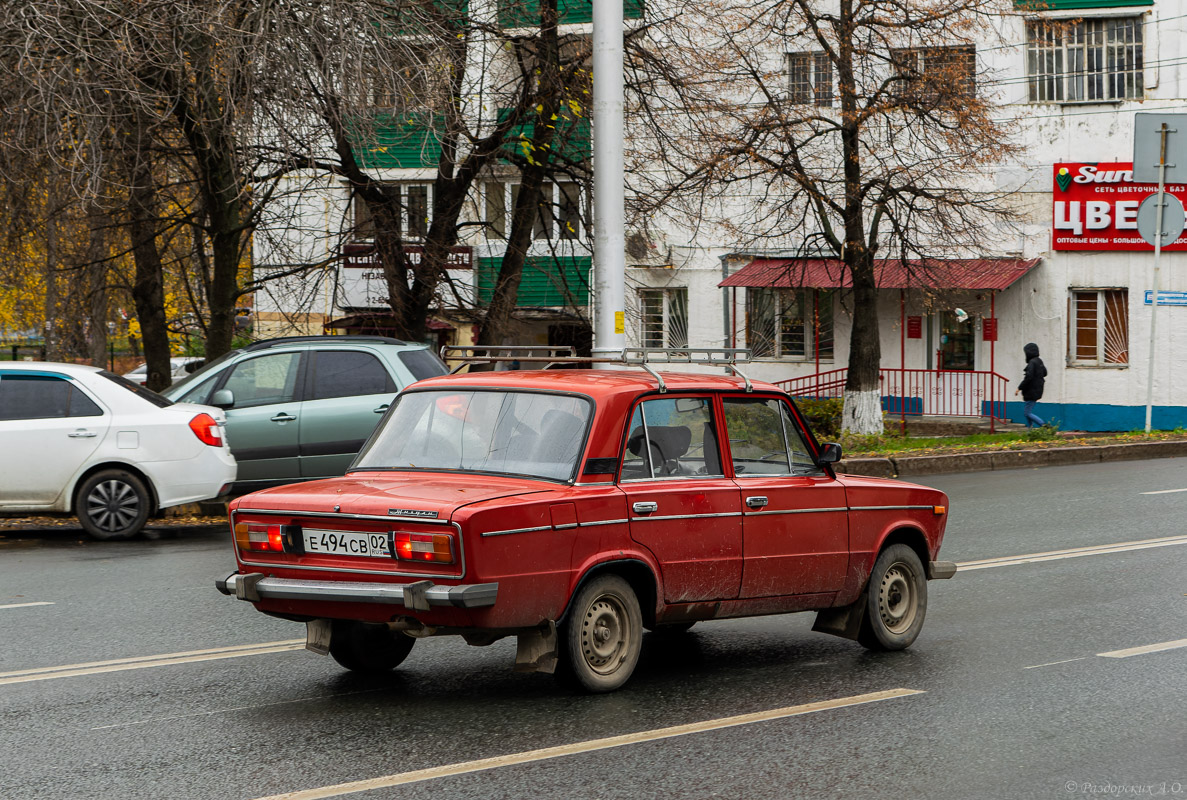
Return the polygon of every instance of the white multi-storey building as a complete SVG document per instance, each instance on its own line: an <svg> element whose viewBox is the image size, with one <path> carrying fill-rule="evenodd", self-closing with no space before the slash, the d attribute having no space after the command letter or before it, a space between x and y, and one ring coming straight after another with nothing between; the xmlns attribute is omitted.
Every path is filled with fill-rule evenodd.
<svg viewBox="0 0 1187 800"><path fill-rule="evenodd" d="M884 407L890 412L982 415L992 402L997 413L1021 422L1021 402L1012 392L1023 372L1023 344L1037 342L1049 372L1038 415L1067 429L1126 430L1143 426L1150 363L1154 363L1154 427L1187 426L1187 327L1187 235L1165 248L1161 261L1161 298L1153 360L1150 351L1152 248L1137 235L1136 207L1154 188L1131 181L1135 113L1187 113L1184 82L1187 3L1180 0L1048 0L1045 10L1002 17L999 34L976 48L959 48L980 75L992 76L994 101L1017 132L1022 155L991 170L997 189L1010 191L1021 223L986 232L983 244L940 266L887 260L878 264ZM730 240L720 227L667 224L659 216L627 241L627 333L632 345L751 348L751 377L789 382L792 391L839 392L838 379L847 361L851 309L840 265L825 258L804 258L797 249L757 249L749 239ZM317 329L381 330L383 296L365 257L351 255L349 228L365 239L344 186L315 180L301 202L326 233L305 243L307 263L331 263L320 279L283 282L256 297L257 334ZM561 183L551 188L557 213L542 221L521 291L517 344L588 344L590 237L580 220L586 201L574 186ZM430 326L441 343L467 344L473 340L467 303L482 304L503 245L497 238L514 197L515 184L494 174L481 183L468 213L486 223L460 248L453 286ZM831 70L805 52L786 54L787 95L818 106L834 103ZM428 207L433 164L419 163L411 152L392 156L388 176L407 186L409 208ZM265 244L257 248L257 271L292 263ZM1187 186L1171 183L1168 191L1187 201ZM1187 163L1187 145L1176 156Z"/></svg>

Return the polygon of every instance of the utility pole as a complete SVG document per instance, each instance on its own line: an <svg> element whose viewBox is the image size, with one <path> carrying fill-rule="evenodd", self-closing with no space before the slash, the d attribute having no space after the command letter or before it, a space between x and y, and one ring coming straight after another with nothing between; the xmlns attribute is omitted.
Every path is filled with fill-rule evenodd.
<svg viewBox="0 0 1187 800"><path fill-rule="evenodd" d="M594 183L594 281L595 295L593 356L598 357L614 357L625 347L625 271L623 119L623 0L593 0L593 135Z"/></svg>

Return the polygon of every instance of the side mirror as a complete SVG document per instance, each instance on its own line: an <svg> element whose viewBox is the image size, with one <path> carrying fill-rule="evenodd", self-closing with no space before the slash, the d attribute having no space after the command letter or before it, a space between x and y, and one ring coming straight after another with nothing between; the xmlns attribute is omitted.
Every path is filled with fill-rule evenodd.
<svg viewBox="0 0 1187 800"><path fill-rule="evenodd" d="M220 389L214 393L210 400L210 405L224 409L229 409L234 407L235 402L233 392L228 389Z"/></svg>
<svg viewBox="0 0 1187 800"><path fill-rule="evenodd" d="M841 460L842 456L842 449L840 444L834 443L824 443L818 458L818 463L822 465L825 464L833 464Z"/></svg>

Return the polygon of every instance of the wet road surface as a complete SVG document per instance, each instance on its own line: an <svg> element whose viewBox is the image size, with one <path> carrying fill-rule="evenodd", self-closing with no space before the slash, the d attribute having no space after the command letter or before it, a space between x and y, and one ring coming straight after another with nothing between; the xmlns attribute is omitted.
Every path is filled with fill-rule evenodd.
<svg viewBox="0 0 1187 800"><path fill-rule="evenodd" d="M851 642L811 632L812 614L700 623L686 635L647 635L638 671L626 688L608 696L573 696L547 676L513 674L514 641L473 649L454 637L419 641L400 671L382 679L356 676L300 648L303 626L269 618L211 588L232 569L229 535L222 527L175 529L132 543L91 543L61 530L5 534L0 561L0 798L259 798L295 791L297 797L336 797L353 787L357 798L697 798L890 796L956 798L1060 798L1128 794L1187 798L1187 527L1187 493L1143 494L1187 487L1187 459L942 476L926 481L950 493L952 517L941 557L967 564L954 580L931 583L927 623L916 645L902 653L872 654ZM1052 553L1028 564L1008 557Z"/></svg>

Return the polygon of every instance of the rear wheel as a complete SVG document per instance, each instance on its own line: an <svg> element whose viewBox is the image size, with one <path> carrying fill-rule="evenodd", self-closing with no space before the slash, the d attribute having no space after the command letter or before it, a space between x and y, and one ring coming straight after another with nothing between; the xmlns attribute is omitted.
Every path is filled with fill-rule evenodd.
<svg viewBox="0 0 1187 800"><path fill-rule="evenodd" d="M348 670L364 673L380 673L389 671L400 665L406 658L415 644L414 638L393 632L385 625L346 620L333 620L329 650L335 661Z"/></svg>
<svg viewBox="0 0 1187 800"><path fill-rule="evenodd" d="M873 650L901 650L911 645L922 629L927 607L927 581L921 561L915 551L906 544L895 544L885 549L876 560L867 589L866 612L858 638L860 644Z"/></svg>
<svg viewBox="0 0 1187 800"><path fill-rule="evenodd" d="M118 469L110 469L98 472L86 479L79 488L76 498L75 511L83 527L91 537L100 540L115 540L128 539L140 532L147 520L151 509L150 495L142 480L130 472Z"/></svg>
<svg viewBox="0 0 1187 800"><path fill-rule="evenodd" d="M612 691L622 686L632 674L640 654L643 628L641 613L637 597L627 581L616 575L605 574L595 577L581 588L573 601L568 621L564 625L560 642L561 674L583 690L596 693Z"/></svg>

